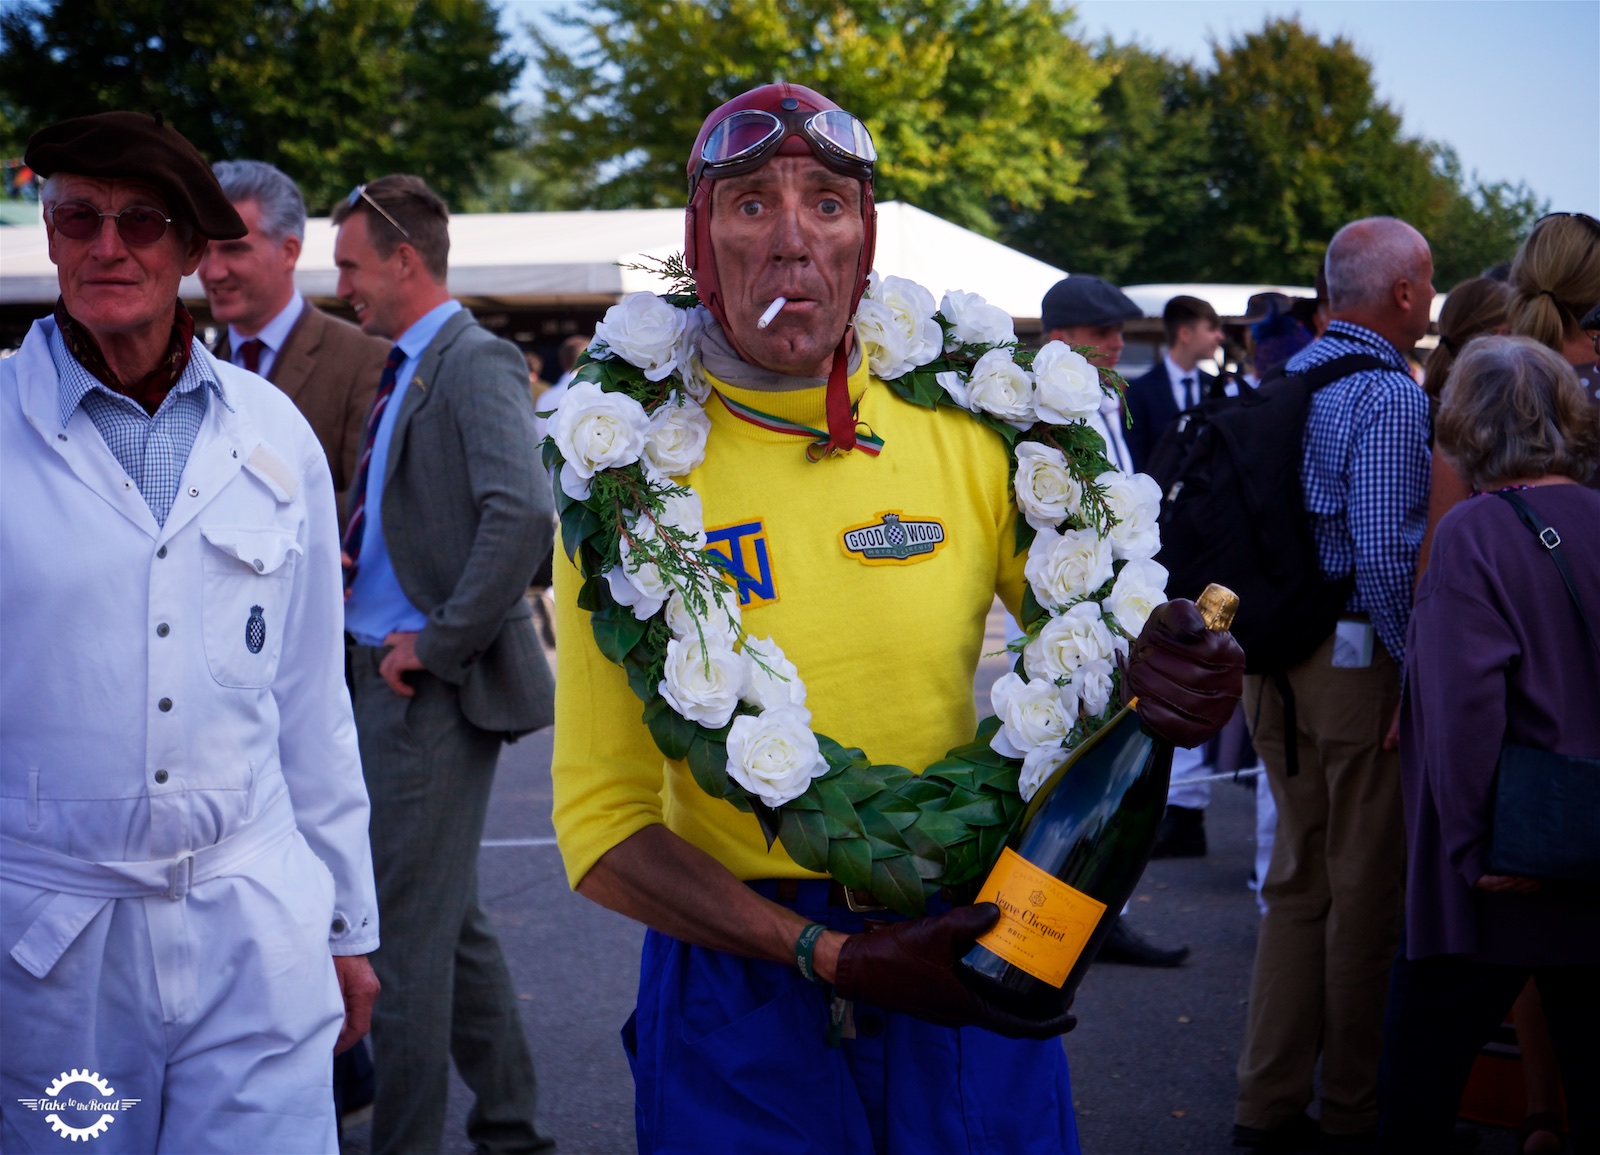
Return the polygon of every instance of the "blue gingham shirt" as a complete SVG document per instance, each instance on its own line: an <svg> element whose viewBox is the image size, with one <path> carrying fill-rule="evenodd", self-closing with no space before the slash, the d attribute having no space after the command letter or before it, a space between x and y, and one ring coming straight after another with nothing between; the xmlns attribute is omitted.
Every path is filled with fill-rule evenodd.
<svg viewBox="0 0 1600 1155"><path fill-rule="evenodd" d="M1289 359L1287 371L1300 372L1349 353L1368 353L1392 365L1392 369L1359 371L1336 381L1313 393L1305 431L1301 481L1324 574L1332 579L1355 573L1355 587L1345 610L1368 614L1382 643L1397 664L1403 664L1416 558L1425 527L1430 481L1430 421L1427 397L1410 374L1404 357L1387 339L1359 325L1335 319L1321 338Z"/></svg>
<svg viewBox="0 0 1600 1155"><path fill-rule="evenodd" d="M63 430L81 405L119 463L142 495L159 525L163 525L174 503L186 462L204 418L210 393L214 393L222 404L232 410L219 381L213 376L197 342L182 374L152 417L133 399L117 393L92 376L69 352L58 328L51 333L50 350L57 373L61 422Z"/></svg>

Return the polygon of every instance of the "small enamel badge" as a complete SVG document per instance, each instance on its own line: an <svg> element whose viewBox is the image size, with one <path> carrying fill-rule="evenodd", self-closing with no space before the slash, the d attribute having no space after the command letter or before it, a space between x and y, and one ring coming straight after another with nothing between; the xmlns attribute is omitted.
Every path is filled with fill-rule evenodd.
<svg viewBox="0 0 1600 1155"><path fill-rule="evenodd" d="M263 607L254 604L251 608L246 624L245 635L245 643L249 653L256 654L261 652L264 646L266 638L266 625L263 615Z"/></svg>
<svg viewBox="0 0 1600 1155"><path fill-rule="evenodd" d="M877 515L873 521L848 528L842 535L841 544L846 554L867 565L902 565L913 564L931 557L946 541L945 527L939 520L909 518L898 511L885 511Z"/></svg>

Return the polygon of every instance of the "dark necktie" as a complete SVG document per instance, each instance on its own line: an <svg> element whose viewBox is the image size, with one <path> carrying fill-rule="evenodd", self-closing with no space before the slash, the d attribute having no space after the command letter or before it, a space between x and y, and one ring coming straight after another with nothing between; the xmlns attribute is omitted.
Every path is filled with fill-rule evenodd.
<svg viewBox="0 0 1600 1155"><path fill-rule="evenodd" d="M344 552L352 561L345 571L345 590L349 590L353 585L356 575L364 529L366 496L370 464L376 435L388 403L395 388L398 369L405 359L405 352L397 345L391 349L384 367L364 432L362 451L352 489L354 502L341 545Z"/></svg>
<svg viewBox="0 0 1600 1155"><path fill-rule="evenodd" d="M1184 395L1184 409L1194 408L1198 402L1195 390L1195 378L1191 376L1186 376L1181 379Z"/></svg>
<svg viewBox="0 0 1600 1155"><path fill-rule="evenodd" d="M252 338L241 344L239 351L242 358L244 368L253 373L259 373L261 351L265 348L264 342L256 338Z"/></svg>

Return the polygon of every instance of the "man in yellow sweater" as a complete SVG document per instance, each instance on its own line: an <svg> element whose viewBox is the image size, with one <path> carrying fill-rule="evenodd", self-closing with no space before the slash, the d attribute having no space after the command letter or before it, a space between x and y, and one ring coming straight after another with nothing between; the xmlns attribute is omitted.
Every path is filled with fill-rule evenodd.
<svg viewBox="0 0 1600 1155"><path fill-rule="evenodd" d="M746 93L709 116L691 155L686 255L701 299L718 322L702 332L699 353L713 387L707 455L686 481L702 499L709 543L736 574L745 630L774 638L805 676L813 730L865 748L874 761L919 769L971 738L976 720L971 686L994 594L1017 612L1024 586L1004 442L965 413L908 405L870 374L850 326L873 255L872 146L863 126L812 90L780 83ZM622 670L600 654L577 598L579 575L558 551L556 582L560 619L554 818L569 878L581 895L648 924L638 1005L623 1034L634 1070L640 1152L1077 1151L1062 1033L1074 1020L1026 1021L990 1005L955 978L954 963L999 915L996 907L931 904L928 918L904 921L767 845L755 818L701 791L685 764L662 759ZM1160 682L1138 686L1145 721L1186 746L1227 720L1240 678L1212 636L1166 641ZM815 463L787 426L826 428L835 454ZM799 932L815 921L829 928L814 945L814 980L796 968ZM824 984L853 1002L837 1047L827 1043L832 1003ZM779 296L786 301L766 326L759 319Z"/></svg>

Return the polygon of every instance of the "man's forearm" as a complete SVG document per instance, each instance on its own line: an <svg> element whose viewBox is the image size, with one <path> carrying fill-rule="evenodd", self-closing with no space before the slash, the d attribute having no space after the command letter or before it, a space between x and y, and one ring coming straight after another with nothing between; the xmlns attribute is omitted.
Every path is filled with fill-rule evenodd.
<svg viewBox="0 0 1600 1155"><path fill-rule="evenodd" d="M797 937L808 919L758 895L709 855L657 823L638 831L602 856L579 883L577 891L594 902L686 942L747 957L792 964ZM831 981L839 947L847 936L828 931L817 944L814 960L820 978Z"/></svg>

